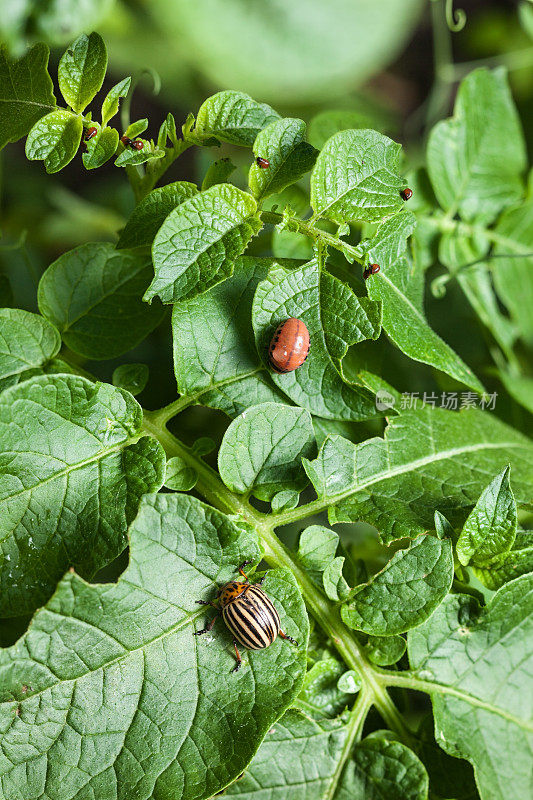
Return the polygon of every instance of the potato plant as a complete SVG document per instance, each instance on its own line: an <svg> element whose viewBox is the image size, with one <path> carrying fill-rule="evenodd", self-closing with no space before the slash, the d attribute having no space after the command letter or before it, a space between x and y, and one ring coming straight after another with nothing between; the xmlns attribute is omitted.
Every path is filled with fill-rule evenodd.
<svg viewBox="0 0 533 800"><path fill-rule="evenodd" d="M56 102L45 45L37 45L17 62L0 56L0 147L26 137L26 155L54 174L78 156L89 171L113 159L131 185L136 206L115 242L85 242L50 263L38 284L38 313L11 307L0 308L0 617L5 631L21 615L34 615L16 643L0 649L0 797L4 800L149 800L199 800L214 796L343 800L443 798L501 800L531 797L531 615L533 544L527 525L533 481L533 448L522 427L495 414L484 382L494 374L525 415L533 411L531 380L523 367L533 344L533 203L525 183L527 160L521 125L503 70L476 69L462 81L452 117L438 123L429 134L425 167L410 168L398 143L374 129L354 128L342 112L325 113L307 125L237 91L211 95L179 128L170 113L152 139L147 118L118 125L119 107L132 95L129 77L119 82L96 104L108 65L105 43L97 33L79 36L59 62L58 85L64 101ZM278 610L283 630L299 642L295 648L278 637L267 649L245 651L242 670L232 674L231 634L220 621L205 637L192 636L215 612L202 606L245 560ZM476 315L495 359L491 371L479 376L429 324L424 311L425 274L438 261L445 269L431 284L447 304L447 284L457 284ZM152 378L147 364L123 363L108 384L94 379L85 362L122 357L162 325L172 339L177 399L157 410L144 410L135 398ZM410 407L403 392L370 367L380 336L409 364L423 364L457 402ZM310 335L309 358L286 374L272 370L267 353L275 328L290 317L303 321ZM182 414L196 404L226 415L227 424L215 461L208 436L188 444ZM364 561L335 525L362 521L373 525L390 551L382 569ZM190 147L215 153L201 185L186 181L163 182L169 166ZM246 150L249 166L246 188L229 159L215 155L221 142ZM93 576L129 547L129 563L115 583L92 583ZM300 536L290 548L282 532L289 524Z"/></svg>

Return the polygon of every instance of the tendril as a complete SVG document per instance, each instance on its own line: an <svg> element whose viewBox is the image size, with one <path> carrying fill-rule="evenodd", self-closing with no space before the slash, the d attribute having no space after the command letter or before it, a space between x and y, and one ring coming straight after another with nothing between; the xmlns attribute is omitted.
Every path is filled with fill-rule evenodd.
<svg viewBox="0 0 533 800"><path fill-rule="evenodd" d="M458 9L454 10L453 5L454 0L446 0L445 12L446 16L446 22L450 31L456 33L461 31L465 26L467 17L465 11L462 9Z"/></svg>

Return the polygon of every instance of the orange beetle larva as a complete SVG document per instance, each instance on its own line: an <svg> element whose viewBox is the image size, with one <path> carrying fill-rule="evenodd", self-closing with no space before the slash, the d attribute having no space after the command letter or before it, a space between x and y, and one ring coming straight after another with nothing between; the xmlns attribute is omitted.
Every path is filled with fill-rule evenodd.
<svg viewBox="0 0 533 800"><path fill-rule="evenodd" d="M278 326L269 347L269 361L273 370L280 373L285 373L293 371L302 365L308 356L310 345L309 331L302 320L295 318L289 318Z"/></svg>

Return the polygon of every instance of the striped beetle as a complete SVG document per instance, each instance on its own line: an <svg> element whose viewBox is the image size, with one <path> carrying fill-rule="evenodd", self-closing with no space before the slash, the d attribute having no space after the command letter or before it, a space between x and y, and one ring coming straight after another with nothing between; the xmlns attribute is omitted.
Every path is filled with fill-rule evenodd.
<svg viewBox="0 0 533 800"><path fill-rule="evenodd" d="M276 608L261 587L265 576L252 585L242 569L252 561L246 561L237 569L245 582L235 580L222 585L217 592L218 607L215 603L201 600L195 601L201 605L213 606L218 612L204 629L194 632L195 637L211 631L216 621L221 615L234 638L233 642L237 663L231 672L236 672L240 669L242 661L238 645L254 650L264 649L274 642L278 635L282 638L297 646L298 642L280 629L280 619Z"/></svg>

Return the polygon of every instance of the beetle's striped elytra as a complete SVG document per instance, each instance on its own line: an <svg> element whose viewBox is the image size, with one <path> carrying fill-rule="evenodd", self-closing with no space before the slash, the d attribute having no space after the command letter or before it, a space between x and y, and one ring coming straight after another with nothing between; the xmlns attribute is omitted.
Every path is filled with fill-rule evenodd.
<svg viewBox="0 0 533 800"><path fill-rule="evenodd" d="M242 568L250 562L244 562L238 570L245 580L229 582L220 587L217 593L218 606L211 602L197 601L200 605L212 605L219 612L204 629L195 632L194 635L201 635L211 630L217 619L222 616L227 626L233 635L235 654L237 662L232 672L239 671L242 661L238 648L238 644L248 649L255 650L264 649L274 642L278 635L296 645L296 641L281 630L279 613L261 587L264 577L254 585L250 583Z"/></svg>
<svg viewBox="0 0 533 800"><path fill-rule="evenodd" d="M287 373L293 371L302 365L307 358L310 347L310 338L308 328L302 320L295 318L289 318L278 326L271 341L269 349L269 363L273 370L279 373Z"/></svg>

